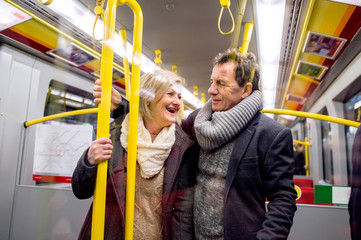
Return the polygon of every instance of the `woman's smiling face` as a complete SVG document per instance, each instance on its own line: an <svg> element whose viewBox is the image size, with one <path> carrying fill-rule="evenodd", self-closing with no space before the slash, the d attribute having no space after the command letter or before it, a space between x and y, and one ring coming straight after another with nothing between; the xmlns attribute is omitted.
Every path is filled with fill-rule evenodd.
<svg viewBox="0 0 361 240"><path fill-rule="evenodd" d="M160 128L166 127L176 122L177 116L178 111L180 110L180 106L181 94L178 88L177 84L173 85L172 84L160 100L156 103L150 107L152 114L153 119L151 121L155 124Z"/></svg>

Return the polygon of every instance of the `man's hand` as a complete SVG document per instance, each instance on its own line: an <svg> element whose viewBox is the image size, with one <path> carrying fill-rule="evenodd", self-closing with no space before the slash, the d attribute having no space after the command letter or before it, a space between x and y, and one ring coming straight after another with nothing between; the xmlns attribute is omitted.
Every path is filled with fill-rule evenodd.
<svg viewBox="0 0 361 240"><path fill-rule="evenodd" d="M118 107L122 100L122 98L119 92L112 87L111 98L111 111L113 111ZM94 98L94 103L99 104L101 101L101 94L102 88L101 84L100 79L98 79L95 81L95 85L93 87L93 95L95 99Z"/></svg>

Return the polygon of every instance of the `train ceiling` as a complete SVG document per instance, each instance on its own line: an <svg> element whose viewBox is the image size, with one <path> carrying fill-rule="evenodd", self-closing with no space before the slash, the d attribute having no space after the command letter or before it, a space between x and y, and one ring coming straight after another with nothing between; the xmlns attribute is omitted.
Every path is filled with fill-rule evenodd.
<svg viewBox="0 0 361 240"><path fill-rule="evenodd" d="M186 79L186 87L193 93L193 85L198 85L199 93L207 93L212 67L212 59L218 53L228 48L231 40L231 36L224 36L219 32L217 23L221 8L219 1L209 4L209 0L187 1L169 1L159 0L155 1L139 0L138 2L142 9L144 19L142 52L152 60L155 58L155 50L161 50L162 68L171 70L173 65L177 65L177 72ZM33 19L0 32L5 36L12 38L41 52L46 53L58 48L60 36L57 32ZM41 4L36 0L11 0L18 5L78 40L99 52L101 48L101 44L85 34L82 30L76 28L68 21L48 7ZM133 14L129 6L118 6L116 30L125 29L127 32L127 40L133 42ZM252 0L248 2L242 22L254 23ZM99 60L76 67L90 73L99 70ZM221 23L224 31L231 28L231 20L227 11L224 11ZM81 0L84 6L92 11L96 5L96 0ZM238 5L238 1L231 1L230 8L236 20ZM257 55L257 48L254 36L250 43L249 49ZM114 60L122 66L122 58ZM243 35L243 26L240 32L241 40ZM91 28L94 22L89 22Z"/></svg>
<svg viewBox="0 0 361 240"><path fill-rule="evenodd" d="M351 61L360 51L361 7L327 0L286 0L286 4L277 88L275 99L275 107L296 110L307 110L312 103L332 82L342 71L341 65ZM171 70L172 65L176 65L178 73L186 78L188 90L193 91L193 85L198 85L199 92L207 92L212 65L212 59L218 52L222 52L230 46L232 35L224 36L220 34L217 24L219 14L221 7L218 0L199 0L195 1L165 0L139 0L138 2L142 9L144 18L143 39L143 52L151 59L155 58L155 50L160 49L162 53L162 68ZM60 37L58 33L47 26L35 20L31 19L0 32L2 36L13 39L40 52L49 54L58 47ZM82 30L76 28L45 6L34 0L14 0L13 2L38 16L96 51L100 52L101 44L85 34ZM133 14L128 6L117 7L117 29L127 29L128 40L132 41L133 23ZM242 43L244 24L248 22L255 23L255 1L248 0L242 23L239 40L241 46ZM75 67L89 73L96 72L100 66L98 58ZM253 52L260 58L255 25L252 36L249 51ZM240 1L231 0L230 9L236 19ZM96 0L79 0L89 9L93 9L96 4ZM224 15L222 22L224 28L228 29L231 24L230 16ZM121 66L123 60L119 57L114 60ZM122 86L121 73L117 79ZM356 0L352 4L359 4Z"/></svg>
<svg viewBox="0 0 361 240"><path fill-rule="evenodd" d="M137 0L142 9L144 19L143 28L143 51L152 61L155 57L155 50L161 50L162 69L172 70L172 64L177 66L178 74L186 79L186 85L193 93L193 86L197 84L199 92L207 94L211 74L213 57L218 53L223 51L229 47L231 43L232 34L227 36L222 35L218 28L218 19L221 9L220 0ZM120 5L117 9L117 18L118 28L127 30L129 40L133 39L133 14L129 7ZM254 10L253 1L249 0L245 10L239 40L242 44L243 32L245 23L254 23ZM221 20L221 30L228 32L232 24L230 16L227 10L224 10ZM230 9L233 15L236 20L239 9L240 0L230 0ZM253 35L251 39L249 50L257 54L256 37ZM79 0L86 6L93 9L95 5L95 0Z"/></svg>

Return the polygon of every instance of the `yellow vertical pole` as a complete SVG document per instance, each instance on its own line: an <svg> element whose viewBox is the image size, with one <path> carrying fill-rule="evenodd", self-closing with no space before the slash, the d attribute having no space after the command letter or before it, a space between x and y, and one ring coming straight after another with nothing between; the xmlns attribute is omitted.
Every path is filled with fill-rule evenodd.
<svg viewBox="0 0 361 240"><path fill-rule="evenodd" d="M248 50L249 44L252 34L253 28L253 24L251 23L246 23L245 26L243 41L242 47L240 47L240 51L242 54L246 54Z"/></svg>
<svg viewBox="0 0 361 240"><path fill-rule="evenodd" d="M127 169L126 214L125 233L125 239L129 240L133 238L134 206L135 184L136 155L137 145L137 130L138 120L139 98L139 85L141 57L141 49L143 25L143 16L139 4L134 0L108 0L108 6L105 15L105 26L102 50L101 67L101 73L102 95L98 113L98 125L97 138L108 137L109 131L110 108L111 98L112 77L113 57L113 48L115 28L116 12L117 5L126 4L130 6L134 13L134 32L133 47L134 45L132 64L132 73L130 99L130 116L128 146ZM94 194L93 207L92 240L104 239L105 206L107 173L107 161L105 161L98 165L96 184Z"/></svg>
<svg viewBox="0 0 361 240"><path fill-rule="evenodd" d="M123 60L124 74L125 84L126 98L129 102L130 98L130 84L129 67L129 63L127 57L127 43L126 30L120 30L120 34L122 39L123 49Z"/></svg>
<svg viewBox="0 0 361 240"><path fill-rule="evenodd" d="M134 0L119 0L119 2L127 4L134 12L134 28L132 68L130 102L129 125L128 147L127 164L126 210L125 225L125 240L133 240L134 211L135 191L136 163L137 139L139 100L140 71L143 24L143 17L141 9L138 3Z"/></svg>
<svg viewBox="0 0 361 240"><path fill-rule="evenodd" d="M231 36L231 41L229 49L230 48L237 48L237 47L239 43L239 39L242 23L243 18L247 3L247 0L242 0L240 1L236 1L238 2L238 6L236 12L236 23L234 31Z"/></svg>
<svg viewBox="0 0 361 240"><path fill-rule="evenodd" d="M112 75L113 59L113 45L115 28L116 10L116 0L108 0L108 6L105 15L105 27L103 39L101 62L101 72L100 77L102 88L101 102L98 107L97 139L110 136L109 135L110 109L111 99ZM92 240L104 239L104 237L105 208L107 173L107 161L104 161L97 165L97 176L93 202L92 225Z"/></svg>
<svg viewBox="0 0 361 240"><path fill-rule="evenodd" d="M308 169L306 171L306 176L309 176L309 163L308 148L309 146L307 136L305 139L305 163L308 167Z"/></svg>

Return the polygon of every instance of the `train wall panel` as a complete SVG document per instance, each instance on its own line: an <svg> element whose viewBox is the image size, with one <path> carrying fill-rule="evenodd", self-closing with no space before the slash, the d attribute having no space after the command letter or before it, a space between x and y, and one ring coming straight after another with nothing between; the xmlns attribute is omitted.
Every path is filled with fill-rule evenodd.
<svg viewBox="0 0 361 240"><path fill-rule="evenodd" d="M331 124L332 142L332 151L334 162L333 168L334 172L334 185L339 186L348 186L347 169L347 161L344 159L347 159L346 152L346 147L345 130L345 126L340 124L333 123ZM326 106L330 116L333 116L341 118L345 118L344 113L343 107L343 103L334 101Z"/></svg>
<svg viewBox="0 0 361 240"><path fill-rule="evenodd" d="M313 178L313 183L316 184L320 184L320 180L321 182L323 178L322 153L321 124L319 120L309 119L307 119L307 124L309 127L309 131L310 131L308 135L311 145L309 149L309 156L310 174Z"/></svg>
<svg viewBox="0 0 361 240"><path fill-rule="evenodd" d="M34 65L32 86L29 99L29 108L27 118L28 121L43 117L47 92L51 80L56 80L68 85L90 92L92 91L93 82L88 79L79 76L56 65L52 65L38 58ZM25 137L23 165L21 170L20 179L20 183L27 185L34 185L34 181L32 180L33 162L35 138L35 125L34 125L27 128L26 136Z"/></svg>
<svg viewBox="0 0 361 240"><path fill-rule="evenodd" d="M79 233L87 212L91 204L92 199L82 200L76 199L71 190L38 188L21 186L16 189L16 199L14 203L15 207L14 209L11 233L10 239L25 239L29 240L48 239L76 239ZM26 198L26 201L21 200Z"/></svg>
<svg viewBox="0 0 361 240"><path fill-rule="evenodd" d="M294 218L294 222L288 240L303 240L307 239L318 240L324 239L331 240L349 240L351 239L349 227L349 218L348 211L347 207L323 206L319 206L298 204L297 207L298 208Z"/></svg>
<svg viewBox="0 0 361 240"><path fill-rule="evenodd" d="M1 191L0 198L1 205L0 206L1 217L0 230L0 239L8 239L10 226L11 215L11 211L13 207L13 199L17 173L18 161L20 156L21 134L23 130L23 122L26 117L29 92L31 77L31 71L34 60L31 56L19 54L12 49L1 46L0 51L0 78L1 90L0 94L1 102L1 110L0 157L0 187Z"/></svg>
<svg viewBox="0 0 361 240"><path fill-rule="evenodd" d="M91 203L91 199L83 201L79 200L74 197L69 185L62 189L55 189L53 185L47 188L36 185L32 178L33 159L34 153L35 125L24 129L24 122L38 118L43 117L45 101L50 81L54 79L92 93L93 82L88 78L76 74L55 64L49 63L9 46L3 44L0 48L0 132L0 210L1 214L0 221L0 239L51 239L63 233L71 239L75 239Z"/></svg>

